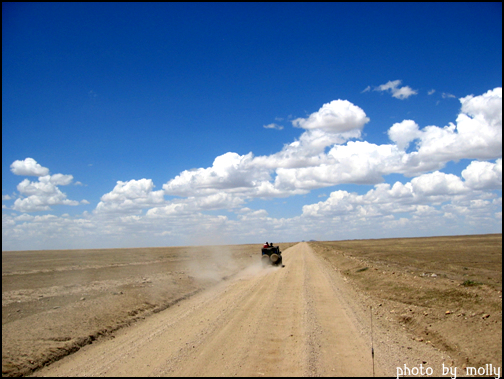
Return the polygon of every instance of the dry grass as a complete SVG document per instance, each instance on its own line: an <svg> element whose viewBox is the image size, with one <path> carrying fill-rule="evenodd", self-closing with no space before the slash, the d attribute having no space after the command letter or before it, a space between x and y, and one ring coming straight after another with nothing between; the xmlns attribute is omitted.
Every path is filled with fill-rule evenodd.
<svg viewBox="0 0 504 379"><path fill-rule="evenodd" d="M502 362L502 234L484 235L391 239L310 242L311 246L327 261L368 298L383 322L392 320L411 334L412 339L429 343L456 356L459 365L471 363L477 364L492 363L500 366Z"/></svg>

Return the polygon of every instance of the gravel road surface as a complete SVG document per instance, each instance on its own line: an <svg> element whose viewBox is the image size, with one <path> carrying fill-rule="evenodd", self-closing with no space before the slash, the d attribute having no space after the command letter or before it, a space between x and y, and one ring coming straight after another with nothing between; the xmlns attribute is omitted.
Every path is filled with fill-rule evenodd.
<svg viewBox="0 0 504 379"><path fill-rule="evenodd" d="M307 243L300 243L283 252L284 267L251 267L212 288L148 318L142 322L120 331L114 338L89 345L77 352L36 372L36 376L299 376L369 376L373 374L370 336L361 330L347 302L348 297L341 279L315 255ZM384 375L380 367L375 367L376 375Z"/></svg>

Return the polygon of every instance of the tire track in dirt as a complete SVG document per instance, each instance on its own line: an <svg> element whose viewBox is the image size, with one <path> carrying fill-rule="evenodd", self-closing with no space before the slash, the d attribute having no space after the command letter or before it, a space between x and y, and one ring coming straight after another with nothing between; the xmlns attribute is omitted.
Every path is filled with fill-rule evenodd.
<svg viewBox="0 0 504 379"><path fill-rule="evenodd" d="M367 376L372 374L369 344L358 331L346 311L344 303L339 299L337 280L306 243L300 243L283 252L285 268L271 268L250 267L231 279L179 303L129 328L119 331L114 339L99 342L85 347L75 354L38 371L35 376L205 376L309 376L332 375Z"/></svg>
<svg viewBox="0 0 504 379"><path fill-rule="evenodd" d="M335 282L336 278L330 274L328 267L315 255L307 245L304 255L307 262L305 276L306 285L305 290L308 301L307 307L311 326L310 340L309 344L315 353L310 354L310 376L372 376L372 364L369 341L360 334L358 324L352 320L353 315L347 311L347 307L341 296L341 289Z"/></svg>

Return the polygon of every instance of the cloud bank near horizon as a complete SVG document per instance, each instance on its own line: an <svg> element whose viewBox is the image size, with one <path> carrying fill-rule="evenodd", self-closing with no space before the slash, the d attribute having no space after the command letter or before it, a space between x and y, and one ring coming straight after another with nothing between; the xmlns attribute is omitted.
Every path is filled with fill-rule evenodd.
<svg viewBox="0 0 504 379"><path fill-rule="evenodd" d="M3 216L3 244L7 250L11 246L31 246L39 239L74 239L83 241L90 236L97 236L96 241L120 241L123 236L137 236L139 241L152 241L158 245L168 240L176 244L187 243L189 236L207 237L218 243L225 243L234 237L237 243L259 240L267 233L277 240L295 240L306 233L319 239L336 238L358 238L358 231L375 230L375 235L385 234L394 229L405 235L418 232L433 233L442 226L447 230L471 230L471 226L494 228L502 224L502 198L491 191L502 190L502 88L498 87L478 96L471 95L460 98L461 108L455 121L445 126L426 125L422 128L412 119L392 124L387 133L391 143L379 145L362 140L362 132L369 119L363 109L346 100L333 100L305 118L292 119L292 126L303 131L295 141L285 144L281 150L268 156L256 156L251 152L244 155L228 152L216 157L210 167L183 171L156 190L152 179L133 179L125 182L119 181L111 191L103 195L93 211L72 217L51 215L33 216L32 212L51 211L54 206L86 204L86 200L69 200L59 187L71 184L74 176L65 174L49 174L49 170L30 158L13 162L10 170L14 175L39 177L37 181L22 179L15 197L3 197L4 202L15 200L12 205L2 207L18 212ZM282 219L271 217L265 209L250 209L246 204L256 199L277 199L306 194L315 189L338 186L342 184L367 184L375 187L363 195L340 190L333 191L325 201L304 205L298 216ZM403 99L417 93L407 86L400 87L401 81L391 81L375 90L390 92L394 98ZM472 160L459 176L440 172L449 161ZM405 183L385 183L386 177L391 174L399 174L412 179ZM280 129L275 123L263 127Z"/></svg>

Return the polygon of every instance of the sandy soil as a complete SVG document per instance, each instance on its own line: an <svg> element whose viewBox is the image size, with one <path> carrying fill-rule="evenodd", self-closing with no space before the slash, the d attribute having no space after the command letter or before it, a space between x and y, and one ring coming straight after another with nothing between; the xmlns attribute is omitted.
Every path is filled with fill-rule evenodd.
<svg viewBox="0 0 504 379"><path fill-rule="evenodd" d="M187 247L79 250L26 251L2 252L2 374L8 376L25 375L66 356L93 342L111 337L116 332L180 302L231 277L245 268L257 262L258 246L254 245ZM282 250L293 244L280 244Z"/></svg>
<svg viewBox="0 0 504 379"><path fill-rule="evenodd" d="M442 367L457 369L457 376L464 376L466 366L480 367L489 364L500 368L502 363L502 235L478 238L461 238L458 243L464 246L479 246L479 259L456 248L458 260L448 257L444 263L437 249L445 243L453 247L458 241L415 239L345 243L317 242L282 246L285 267L262 269L257 258L257 245L229 247L226 254L221 247L211 252L199 249L196 262L190 252L184 251L185 262L180 261L180 251L144 249L145 256L139 260L138 252L120 262L117 277L113 277L111 268L98 253L96 259L104 268L85 268L95 273L102 271L104 276L94 281L86 280L86 296L57 276L47 280L54 285L46 287L34 284L32 289L12 289L22 273L14 270L3 257L3 293L2 362L4 375L26 374L64 356L68 356L34 372L33 376L233 376L372 376L371 340L374 348L374 369L377 376L396 376L398 367L432 369L432 375L447 376ZM35 299L41 290L49 300L48 292L74 299L58 309L51 304L42 312L22 304L44 301ZM68 262L63 262L57 272L72 275ZM18 314L30 309L33 314L24 318ZM413 246L418 250L415 254L404 253ZM102 296L104 289L119 291ZM131 276L133 267L143 269ZM178 267L176 271L166 272L167 267ZM404 250L390 247L404 245ZM461 285L470 278L471 285Z"/></svg>
<svg viewBox="0 0 504 379"><path fill-rule="evenodd" d="M331 273L305 242L284 251L284 268L278 267L262 268L259 264L250 267L228 281L212 289L196 295L119 334L113 339L94 346L88 346L77 353L38 372L37 375L73 376L79 375L118 376L128 375L155 376L283 376L372 375L372 364L369 337L363 332L340 296L340 290ZM379 374L383 374L381 367L375 367Z"/></svg>

